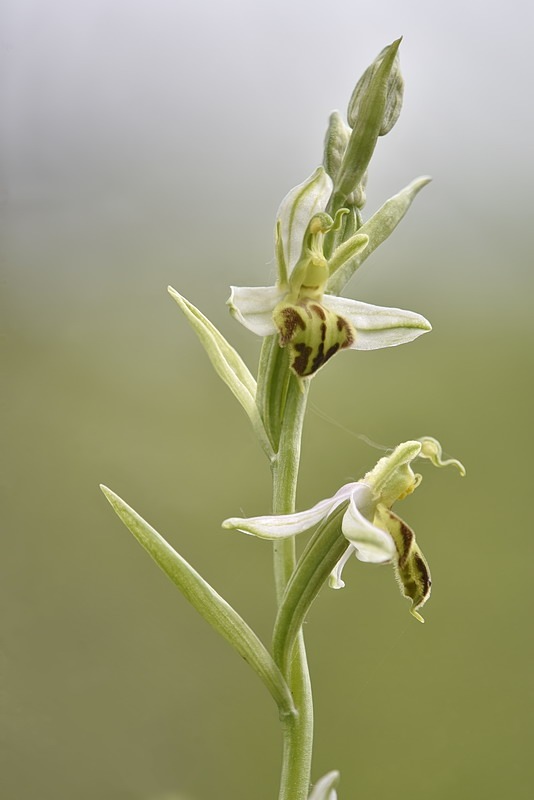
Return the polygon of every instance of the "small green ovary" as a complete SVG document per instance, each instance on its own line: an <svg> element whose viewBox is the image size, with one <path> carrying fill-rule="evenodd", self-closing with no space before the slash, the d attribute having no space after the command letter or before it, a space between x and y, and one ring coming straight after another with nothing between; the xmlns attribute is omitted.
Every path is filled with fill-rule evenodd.
<svg viewBox="0 0 534 800"><path fill-rule="evenodd" d="M273 312L273 320L279 332L280 347L288 346L290 351L291 367L299 378L313 376L338 350L350 347L355 341L356 333L353 327L348 321L317 302L307 299L294 304L282 303Z"/></svg>

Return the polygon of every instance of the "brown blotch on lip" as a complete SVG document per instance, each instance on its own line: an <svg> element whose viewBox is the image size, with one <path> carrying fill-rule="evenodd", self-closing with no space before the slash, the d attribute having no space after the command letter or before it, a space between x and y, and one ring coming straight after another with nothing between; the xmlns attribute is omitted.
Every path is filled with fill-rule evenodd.
<svg viewBox="0 0 534 800"><path fill-rule="evenodd" d="M321 320L325 321L326 319L326 314L324 310L320 305L314 304L309 307L320 317Z"/></svg>
<svg viewBox="0 0 534 800"><path fill-rule="evenodd" d="M295 350L300 354L293 360L292 367L299 376L303 377L307 375L307 367L312 350L312 348L303 343L299 343L294 345Z"/></svg>
<svg viewBox="0 0 534 800"><path fill-rule="evenodd" d="M337 352L340 344L336 343L329 348L325 354L324 349L324 344L325 343L321 342L316 357L313 359L310 374L314 373L322 366Z"/></svg>
<svg viewBox="0 0 534 800"><path fill-rule="evenodd" d="M334 343L328 350L325 356L325 361L329 360L339 349L340 346L339 343Z"/></svg>
<svg viewBox="0 0 534 800"><path fill-rule="evenodd" d="M431 578L427 566L425 562L420 555L416 553L414 556L414 560L418 570L419 576L423 585L423 596L426 597L430 591L431 587Z"/></svg>
<svg viewBox="0 0 534 800"><path fill-rule="evenodd" d="M344 348L350 347L354 342L355 339L353 331L351 327L345 319L339 316L338 316L336 320L338 331L344 331L346 337L345 342L341 345L343 349Z"/></svg>
<svg viewBox="0 0 534 800"><path fill-rule="evenodd" d="M399 523L399 531L403 541L403 552L399 556L399 566L404 568L413 542L415 538L412 530L401 520L398 517Z"/></svg>
<svg viewBox="0 0 534 800"><path fill-rule="evenodd" d="M306 329L306 324L296 309L289 307L282 309L283 327L280 331L280 345L284 346L290 342L294 335L297 328L304 330Z"/></svg>
<svg viewBox="0 0 534 800"><path fill-rule="evenodd" d="M326 359L324 355L324 341L319 345L317 354L312 362L310 374L314 373L325 363Z"/></svg>

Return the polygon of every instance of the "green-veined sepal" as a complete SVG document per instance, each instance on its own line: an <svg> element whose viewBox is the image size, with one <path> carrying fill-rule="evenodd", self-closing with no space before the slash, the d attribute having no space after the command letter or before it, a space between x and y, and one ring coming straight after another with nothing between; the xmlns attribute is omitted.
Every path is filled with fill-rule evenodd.
<svg viewBox="0 0 534 800"><path fill-rule="evenodd" d="M284 272L290 275L301 255L304 237L311 219L317 213L324 212L332 191L332 180L322 167L318 167L312 175L302 183L295 187L286 195L279 208L277 215L277 226L276 235L279 240L278 251L281 245L284 260Z"/></svg>

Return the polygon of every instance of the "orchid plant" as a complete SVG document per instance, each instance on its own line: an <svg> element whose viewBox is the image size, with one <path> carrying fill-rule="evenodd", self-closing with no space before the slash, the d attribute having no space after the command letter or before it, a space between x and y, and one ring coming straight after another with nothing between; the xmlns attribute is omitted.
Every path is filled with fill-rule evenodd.
<svg viewBox="0 0 534 800"><path fill-rule="evenodd" d="M275 227L276 282L273 286L232 287L228 304L235 319L263 340L256 379L219 330L192 304L170 286L169 291L198 336L215 369L245 410L272 469L273 495L271 514L249 518L229 518L222 523L225 529L234 529L273 542L275 588L278 606L271 647L262 642L242 617L142 518L116 494L103 485L101 489L122 521L188 600L252 667L273 697L280 713L283 745L279 800L335 800L339 774L333 770L310 787L312 760L313 703L302 626L313 601L325 583L338 590L344 586L341 573L352 553L362 562L391 564L403 595L411 601L411 614L422 623L421 609L431 593L430 570L410 528L391 507L413 492L422 480L412 467L418 459L428 459L436 466L454 465L465 475L461 462L443 459L440 443L429 436L402 442L359 480L342 486L337 493L306 510L295 511L302 428L311 380L340 350L370 350L404 344L431 330L429 322L417 312L373 305L341 296L341 292L365 259L393 232L429 178L418 178L384 204L371 218L363 220L367 171L378 138L390 132L400 113L403 90L397 40L383 50L357 82L348 106L347 123L336 111L331 115L326 136L323 162L306 180L287 194L277 213ZM295 537L312 529L313 533L297 559ZM348 370L356 366L345 355Z"/></svg>

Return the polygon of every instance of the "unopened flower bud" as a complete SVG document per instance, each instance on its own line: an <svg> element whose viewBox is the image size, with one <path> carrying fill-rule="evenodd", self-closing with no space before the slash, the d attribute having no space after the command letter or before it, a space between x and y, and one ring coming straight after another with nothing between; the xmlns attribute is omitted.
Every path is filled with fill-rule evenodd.
<svg viewBox="0 0 534 800"><path fill-rule="evenodd" d="M343 159L351 134L351 130L346 124L338 111L334 111L330 116L329 123L325 138L324 151L324 159L323 163L326 171L334 181L337 175Z"/></svg>
<svg viewBox="0 0 534 800"><path fill-rule="evenodd" d="M385 93L385 102L382 119L378 134L380 136L387 134L394 126L401 112L403 98L404 82L400 69L399 56L396 48L394 59L384 87ZM383 49L375 60L367 69L361 77L356 86L349 102L347 115L349 125L354 128L358 120L358 116L365 102L366 96L372 91L372 85L386 55L395 44L401 43L400 40Z"/></svg>
<svg viewBox="0 0 534 800"><path fill-rule="evenodd" d="M374 62L366 71L356 86L350 101L348 111L348 123L353 129L341 164L334 180L334 190L327 210L330 214L342 207L348 196L360 186L374 151L378 137L385 134L393 127L400 112L402 96L402 79L400 73L397 54L400 43L400 38L384 49Z"/></svg>

